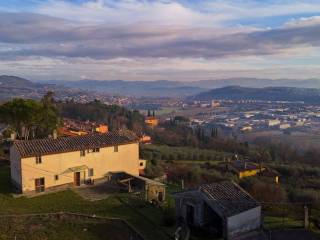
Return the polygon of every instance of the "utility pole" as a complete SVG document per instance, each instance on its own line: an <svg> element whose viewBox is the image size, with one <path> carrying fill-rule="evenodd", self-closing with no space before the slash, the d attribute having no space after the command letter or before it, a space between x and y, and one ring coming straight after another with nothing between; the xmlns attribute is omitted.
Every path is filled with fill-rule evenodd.
<svg viewBox="0 0 320 240"><path fill-rule="evenodd" d="M308 208L305 204L304 209L304 228L307 229L309 228L309 213Z"/></svg>
<svg viewBox="0 0 320 240"><path fill-rule="evenodd" d="M181 188L183 191L184 187L184 179L181 179Z"/></svg>

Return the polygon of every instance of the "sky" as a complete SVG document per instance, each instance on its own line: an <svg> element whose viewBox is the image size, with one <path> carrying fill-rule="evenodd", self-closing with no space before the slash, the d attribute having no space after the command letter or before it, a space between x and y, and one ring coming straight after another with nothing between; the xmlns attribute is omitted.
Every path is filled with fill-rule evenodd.
<svg viewBox="0 0 320 240"><path fill-rule="evenodd" d="M85 79L108 80L142 80L146 81L163 80L192 81L244 77L279 79L289 78L294 79L320 78L320 0L159 0L0 0L0 75L14 75L34 80L78 80Z"/></svg>

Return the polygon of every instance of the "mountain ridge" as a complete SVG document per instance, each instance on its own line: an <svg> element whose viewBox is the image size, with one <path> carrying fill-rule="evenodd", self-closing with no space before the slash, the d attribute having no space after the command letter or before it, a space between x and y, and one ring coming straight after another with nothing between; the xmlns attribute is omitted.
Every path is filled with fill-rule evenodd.
<svg viewBox="0 0 320 240"><path fill-rule="evenodd" d="M190 98L190 100L203 101L209 101L214 99L237 100L249 100L272 101L285 101L298 102L315 103L320 104L320 89L303 88L289 87L274 87L256 88L252 88L237 86L228 86L221 88L215 89L198 94Z"/></svg>
<svg viewBox="0 0 320 240"><path fill-rule="evenodd" d="M245 87L291 87L320 88L320 80L316 79L295 80L291 79L284 79L276 80L259 78L228 78L230 79L212 80L204 80L189 82L183 82L166 80L146 81L107 80L92 80L88 79L84 80L69 81L53 80L47 82L66 86L79 88L85 90L101 92L105 92L111 94L123 95L128 96L128 95L137 97L141 96L152 97L183 97L192 96L205 91L209 89L220 88L227 86L232 86L237 85Z"/></svg>

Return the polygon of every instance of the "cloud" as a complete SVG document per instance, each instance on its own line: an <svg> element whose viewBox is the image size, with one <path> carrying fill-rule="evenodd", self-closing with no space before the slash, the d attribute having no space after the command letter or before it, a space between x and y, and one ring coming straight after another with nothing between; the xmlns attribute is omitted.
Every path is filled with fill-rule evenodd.
<svg viewBox="0 0 320 240"><path fill-rule="evenodd" d="M37 13L70 20L75 20L85 22L115 24L126 24L136 22L145 22L168 25L218 26L228 25L232 22L239 20L258 19L279 16L283 16L307 14L315 14L320 12L320 1L311 0L262 1L258 0L246 1L248 0L205 0L201 1L175 0L103 0L74 2L58 0L42 1L33 11Z"/></svg>
<svg viewBox="0 0 320 240"><path fill-rule="evenodd" d="M320 24L302 25L298 24L268 30L263 29L229 28L201 28L174 26L167 27L148 24L135 24L113 27L103 24L98 24L89 26L76 24L70 21L33 14L16 13L12 14L0 14L0 42L10 45L16 44L15 48L5 51L9 47L4 44L0 50L4 57L27 56L62 57L86 57L96 59L109 59L121 57L126 58L158 58L162 57L169 58L185 57L204 58L218 58L238 56L263 55L279 54L301 45L318 47L320 43Z"/></svg>
<svg viewBox="0 0 320 240"><path fill-rule="evenodd" d="M320 16L314 16L310 17L304 17L296 19L292 19L285 24L285 27L290 28L304 27L315 26L319 26L320 24Z"/></svg>
<svg viewBox="0 0 320 240"><path fill-rule="evenodd" d="M74 1L78 4L71 1L52 0L46 1L35 0L32 8L27 13L23 8L12 11L0 12L0 70L13 69L17 72L25 72L32 76L44 77L46 73L52 76L68 78L70 79L83 76L102 79L109 78L155 79L172 78L180 79L187 78L211 78L228 74L228 67L231 76L248 74L252 76L260 72L271 76L297 73L298 70L307 69L306 76L315 76L319 71L318 66L312 63L320 59L315 56L306 60L304 56L318 50L320 46L320 22L319 17L320 1L262 1L241 1L204 0L200 3L187 0L142 0L122 0ZM238 24L243 20L267 18L274 16L281 16L281 25L260 28ZM263 59L260 66L258 59ZM249 58L254 61L244 61ZM299 67L294 60L300 63Z"/></svg>
<svg viewBox="0 0 320 240"><path fill-rule="evenodd" d="M134 22L139 22L160 23L166 25L176 24L183 25L189 25L191 24L200 25L205 23L212 24L219 20L217 17L190 8L176 1L154 1L124 0L117 1L111 0L100 0L96 1L85 1L80 4L64 1L46 1L38 6L34 11L37 13L70 20L75 20L88 23L105 23L109 25L117 24L128 24Z"/></svg>

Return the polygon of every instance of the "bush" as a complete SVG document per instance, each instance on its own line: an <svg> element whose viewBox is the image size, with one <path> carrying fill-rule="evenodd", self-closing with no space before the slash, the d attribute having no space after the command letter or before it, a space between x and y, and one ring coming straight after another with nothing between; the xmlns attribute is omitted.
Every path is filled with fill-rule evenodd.
<svg viewBox="0 0 320 240"><path fill-rule="evenodd" d="M272 182L263 182L257 179L251 178L250 180L244 181L240 184L257 200L263 202L273 202L277 203L284 202L287 200L287 194L283 187Z"/></svg>
<svg viewBox="0 0 320 240"><path fill-rule="evenodd" d="M175 221L176 221L175 217L175 213L174 209L170 207L166 207L164 210L163 221L164 226L169 227L171 227L175 225Z"/></svg>
<svg viewBox="0 0 320 240"><path fill-rule="evenodd" d="M292 188L290 191L289 196L291 201L294 202L309 203L313 204L318 205L320 204L320 195L319 191L314 190L310 189L298 189Z"/></svg>

